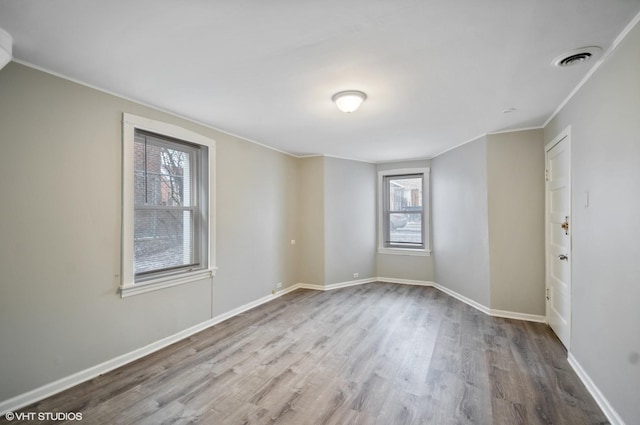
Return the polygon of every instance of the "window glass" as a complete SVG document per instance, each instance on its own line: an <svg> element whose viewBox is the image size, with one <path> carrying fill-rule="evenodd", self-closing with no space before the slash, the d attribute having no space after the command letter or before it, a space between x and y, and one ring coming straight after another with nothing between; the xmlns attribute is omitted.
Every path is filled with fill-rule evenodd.
<svg viewBox="0 0 640 425"><path fill-rule="evenodd" d="M420 248L424 247L423 198L423 174L413 174L411 175L390 175L384 177L385 189L384 194L385 198L384 202L386 207L384 213L385 247L393 247Z"/></svg>
<svg viewBox="0 0 640 425"><path fill-rule="evenodd" d="M134 177L135 181L134 196L134 272L137 279L152 273L199 265L197 248L198 224L197 218L198 194L198 178L197 167L199 156L199 148L184 142L163 138L137 129L134 146Z"/></svg>
<svg viewBox="0 0 640 425"><path fill-rule="evenodd" d="M217 269L215 265L215 157L215 140L175 125L129 114L123 113L122 154L122 226L121 279L119 290L122 298L211 278Z"/></svg>

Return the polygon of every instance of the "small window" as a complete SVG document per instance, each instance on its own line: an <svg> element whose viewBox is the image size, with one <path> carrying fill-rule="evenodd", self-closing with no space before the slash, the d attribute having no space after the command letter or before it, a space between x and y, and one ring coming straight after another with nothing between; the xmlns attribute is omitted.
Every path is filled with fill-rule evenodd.
<svg viewBox="0 0 640 425"><path fill-rule="evenodd" d="M121 295L125 296L176 285L213 276L213 246L211 237L214 224L211 212L213 196L212 170L215 144L212 140L175 126L125 114L123 120L123 223L122 273Z"/></svg>
<svg viewBox="0 0 640 425"><path fill-rule="evenodd" d="M428 169L411 169L409 170L394 170L379 173L380 185L379 195L381 200L379 215L380 219L379 234L379 253L400 253L418 255L427 255L428 239L427 203L428 177Z"/></svg>

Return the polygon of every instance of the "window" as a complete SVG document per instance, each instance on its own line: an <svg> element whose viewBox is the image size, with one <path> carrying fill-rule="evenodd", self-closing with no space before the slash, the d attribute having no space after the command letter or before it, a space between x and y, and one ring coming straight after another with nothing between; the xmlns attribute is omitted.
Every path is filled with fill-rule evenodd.
<svg viewBox="0 0 640 425"><path fill-rule="evenodd" d="M404 169L383 171L379 172L379 252L391 254L422 255L428 255L428 195L428 186L429 169Z"/></svg>
<svg viewBox="0 0 640 425"><path fill-rule="evenodd" d="M213 168L215 149L214 141L179 127L131 115L123 114L123 234L121 292L122 297L212 277L215 268L213 264L213 246L211 236L214 223L212 209Z"/></svg>

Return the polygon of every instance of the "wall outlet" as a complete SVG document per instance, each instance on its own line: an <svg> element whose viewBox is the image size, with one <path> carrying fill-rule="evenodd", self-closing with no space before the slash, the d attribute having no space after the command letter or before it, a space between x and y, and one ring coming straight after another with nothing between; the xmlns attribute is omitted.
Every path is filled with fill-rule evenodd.
<svg viewBox="0 0 640 425"><path fill-rule="evenodd" d="M353 278L359 278L359 273L353 273Z"/></svg>
<svg viewBox="0 0 640 425"><path fill-rule="evenodd" d="M278 282L276 285L277 290L278 289L282 288L282 282Z"/></svg>
<svg viewBox="0 0 640 425"><path fill-rule="evenodd" d="M296 240L292 240L290 241L291 245L295 245L296 244Z"/></svg>

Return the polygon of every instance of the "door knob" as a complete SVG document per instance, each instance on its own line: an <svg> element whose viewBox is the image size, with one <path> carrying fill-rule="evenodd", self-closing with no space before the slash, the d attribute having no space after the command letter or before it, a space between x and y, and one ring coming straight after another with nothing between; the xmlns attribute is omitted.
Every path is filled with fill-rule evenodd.
<svg viewBox="0 0 640 425"><path fill-rule="evenodd" d="M557 257L561 260L567 261L568 260L568 256L565 254L561 254Z"/></svg>

